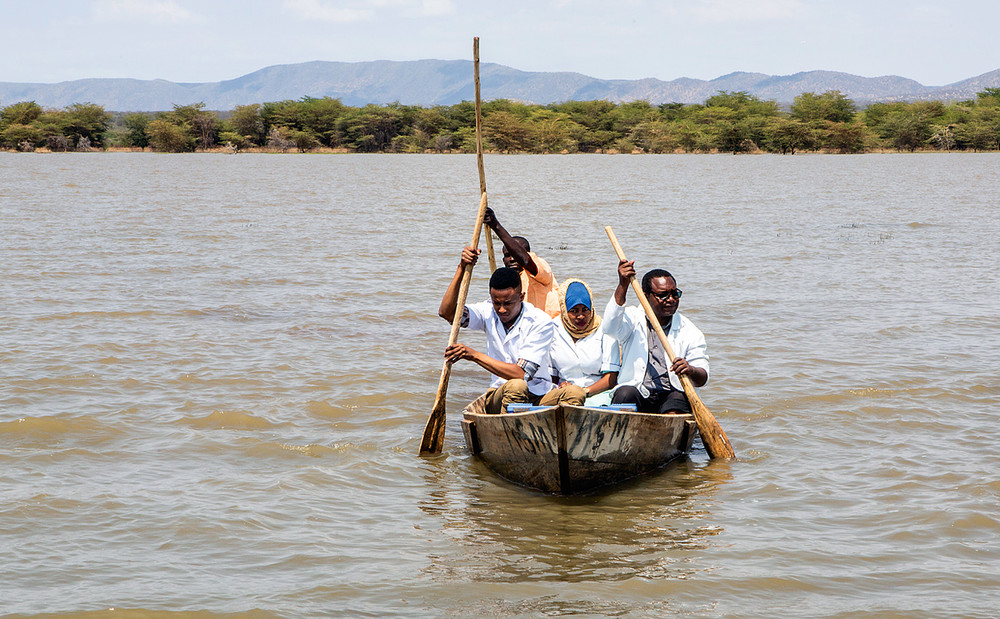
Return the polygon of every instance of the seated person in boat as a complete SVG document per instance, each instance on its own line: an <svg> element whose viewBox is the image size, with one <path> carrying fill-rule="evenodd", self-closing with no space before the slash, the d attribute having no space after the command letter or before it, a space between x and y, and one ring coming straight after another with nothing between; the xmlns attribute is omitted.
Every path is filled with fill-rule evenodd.
<svg viewBox="0 0 1000 619"><path fill-rule="evenodd" d="M657 413L691 413L691 408L678 377L685 374L696 388L707 383L709 376L709 363L704 335L692 322L677 311L682 292L677 287L675 278L667 271L657 268L643 275L641 286L659 322L676 357L673 363L668 362L666 352L642 308L636 306L624 307L630 280L635 274L633 261L622 260L618 266L619 283L605 311L603 322L604 331L616 339L622 347L621 368L612 398L614 404L634 403L640 412Z"/></svg>
<svg viewBox="0 0 1000 619"><path fill-rule="evenodd" d="M502 267L493 272L489 284L490 300L465 306L462 310L461 326L482 331L486 334L486 353L479 352L464 344L458 343L448 346L443 354L450 364L464 359L474 362L494 375L487 395L486 412L494 414L505 412L508 404L516 402L547 406L562 403L576 405L582 404L585 398L584 389L573 385L555 389L547 372L550 366L549 354L555 326L549 316L525 301L518 272L512 268ZM466 247L463 251L460 265L441 302L438 314L450 323L456 312L460 285L465 265L474 265L481 250Z"/></svg>
<svg viewBox="0 0 1000 619"><path fill-rule="evenodd" d="M503 262L505 266L517 270L521 279L522 290L525 294L525 300L554 318L559 316L560 312L558 296L558 285L549 264L530 250L530 244L527 239L521 236L511 236L505 228L501 225L492 209L487 208L483 223L494 231L503 244Z"/></svg>
<svg viewBox="0 0 1000 619"><path fill-rule="evenodd" d="M604 333L600 316L593 311L592 295L590 289L584 282L574 279L566 279L559 290L561 316L553 320L555 333L550 351L551 368L554 383L561 387L571 384L583 388L587 397L585 404L589 406L603 406L611 403L611 389L615 386L620 366L620 349L617 341Z"/></svg>

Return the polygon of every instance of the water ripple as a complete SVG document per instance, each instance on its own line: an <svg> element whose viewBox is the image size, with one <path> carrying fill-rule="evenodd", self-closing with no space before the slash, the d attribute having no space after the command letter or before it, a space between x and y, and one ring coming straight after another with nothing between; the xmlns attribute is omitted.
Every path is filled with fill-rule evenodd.
<svg viewBox="0 0 1000 619"><path fill-rule="evenodd" d="M0 546L0 613L15 616L397 616L992 617L996 615L1000 485L995 412L1000 406L999 364L1000 221L990 216L997 177L996 155L725 157L487 157L492 204L512 232L525 234L560 277L581 277L606 301L617 282L614 257L602 227L610 223L638 266L670 268L685 291L683 311L707 333L713 373L701 394L732 440L739 457L731 462L709 461L700 442L687 459L615 490L570 499L548 496L500 481L464 448L458 413L489 381L474 363L454 366L448 391L445 451L432 459L415 454L440 374L448 326L435 312L471 231L478 194L474 156L170 156L151 153L49 156L1 153L0 225L6 231L0 253ZM470 300L487 299L486 268L475 269ZM929 282L947 294L915 295L915 282ZM482 347L481 335L462 332L460 341Z"/></svg>

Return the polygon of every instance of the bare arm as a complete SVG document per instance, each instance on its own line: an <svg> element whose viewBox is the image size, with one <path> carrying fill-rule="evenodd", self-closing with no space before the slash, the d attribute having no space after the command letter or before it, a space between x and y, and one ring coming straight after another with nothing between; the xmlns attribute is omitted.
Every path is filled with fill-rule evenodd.
<svg viewBox="0 0 1000 619"><path fill-rule="evenodd" d="M538 268L528 251L517 241L510 235L497 219L495 214L491 208L487 208L483 222L495 232L513 259L532 276L538 275Z"/></svg>
<svg viewBox="0 0 1000 619"><path fill-rule="evenodd" d="M616 386L617 382L618 372L606 372L599 379L589 386L586 390L588 397L608 390Z"/></svg>
<svg viewBox="0 0 1000 619"><path fill-rule="evenodd" d="M444 355L449 363L454 363L463 359L472 361L493 374L507 380L525 378L525 370L517 364L500 361L460 343L456 343L446 349Z"/></svg>
<svg viewBox="0 0 1000 619"><path fill-rule="evenodd" d="M439 307L439 316L451 324L457 310L457 303L462 277L466 268L471 268L476 262L481 250L470 247L465 247L462 252L460 263L452 280L447 289Z"/></svg>
<svg viewBox="0 0 1000 619"><path fill-rule="evenodd" d="M634 261L621 260L618 267L619 282L614 293L614 298L617 305L621 306L625 305L627 291L630 285L631 278L635 277L636 272L634 268Z"/></svg>
<svg viewBox="0 0 1000 619"><path fill-rule="evenodd" d="M684 375L688 376L694 386L699 387L705 385L708 379L708 373L702 368L691 366L683 357L676 357L671 366L670 370L679 376Z"/></svg>

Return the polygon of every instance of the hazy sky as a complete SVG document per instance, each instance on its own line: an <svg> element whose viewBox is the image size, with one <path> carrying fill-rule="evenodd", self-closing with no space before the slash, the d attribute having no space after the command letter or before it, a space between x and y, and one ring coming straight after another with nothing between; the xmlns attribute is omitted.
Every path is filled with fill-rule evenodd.
<svg viewBox="0 0 1000 619"><path fill-rule="evenodd" d="M528 71L573 71L599 78L711 79L737 70L782 75L817 69L847 72L864 76L901 75L931 86L944 85L1000 68L1000 45L995 43L1000 7L998 0L499 0L490 2L445 0L0 0L0 82L50 82L99 77L160 78L178 82L208 82L234 78L267 66L319 60L342 61L441 59L472 59L472 37L480 36L481 59Z"/></svg>

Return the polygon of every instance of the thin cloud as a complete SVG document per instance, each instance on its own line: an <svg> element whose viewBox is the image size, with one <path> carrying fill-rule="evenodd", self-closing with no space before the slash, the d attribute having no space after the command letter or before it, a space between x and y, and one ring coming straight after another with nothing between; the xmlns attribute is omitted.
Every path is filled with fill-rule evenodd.
<svg viewBox="0 0 1000 619"><path fill-rule="evenodd" d="M96 19L103 21L152 21L158 23L183 23L192 21L195 17L192 13L172 0L100 0L92 5L92 12Z"/></svg>
<svg viewBox="0 0 1000 619"><path fill-rule="evenodd" d="M340 8L315 0L285 0L284 7L287 11L300 18L311 21L322 21L338 23L352 23L370 20L375 16L371 10L355 8Z"/></svg>
<svg viewBox="0 0 1000 619"><path fill-rule="evenodd" d="M803 6L800 0L698 0L691 10L694 15L704 21L715 22L750 21L770 21L787 19L797 14L802 10Z"/></svg>

